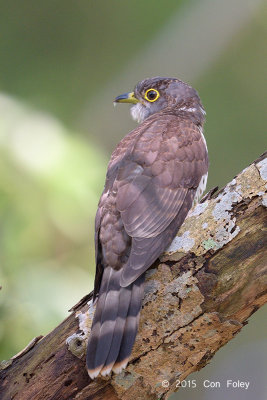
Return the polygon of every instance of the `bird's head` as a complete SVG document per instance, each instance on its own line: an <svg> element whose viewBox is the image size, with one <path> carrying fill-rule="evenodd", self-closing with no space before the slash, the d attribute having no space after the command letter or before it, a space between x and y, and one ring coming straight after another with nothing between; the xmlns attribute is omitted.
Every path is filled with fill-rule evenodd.
<svg viewBox="0 0 267 400"><path fill-rule="evenodd" d="M201 104L197 91L187 84L176 78L155 77L153 78L145 79L137 84L133 92L126 93L116 97L114 103L129 103L134 104L131 109L131 113L134 120L141 122L148 117L163 110L174 112L195 112L204 118L203 116L205 112Z"/></svg>

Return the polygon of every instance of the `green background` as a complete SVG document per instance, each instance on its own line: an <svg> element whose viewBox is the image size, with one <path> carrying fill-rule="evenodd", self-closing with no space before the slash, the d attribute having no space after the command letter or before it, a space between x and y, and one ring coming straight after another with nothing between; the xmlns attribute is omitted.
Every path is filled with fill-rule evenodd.
<svg viewBox="0 0 267 400"><path fill-rule="evenodd" d="M48 0L44 2L29 0L11 0L6 2L0 1L0 284L0 359L7 359L19 351L35 336L47 333L67 315L67 310L93 287L94 269L94 220L98 199L103 187L107 163L112 150L118 142L135 124L130 118L128 106L123 105L113 108L112 101L119 94L132 90L137 81L150 76L175 76L188 82L197 89L207 112L205 132L209 150L210 164L208 188L224 185L266 149L266 55L267 11L266 2L258 0L178 0L93 1ZM239 370L242 380L251 380L252 392L242 393L243 398L250 398L256 394L258 399L265 398L264 380L261 374L263 359L261 348L266 345L262 323L264 316L262 309L235 340L219 352L208 367L196 375L200 381L197 389L182 389L173 398L223 399L226 394L238 399L241 393L205 390L201 387L203 379L223 379L224 371L228 370L231 380Z"/></svg>

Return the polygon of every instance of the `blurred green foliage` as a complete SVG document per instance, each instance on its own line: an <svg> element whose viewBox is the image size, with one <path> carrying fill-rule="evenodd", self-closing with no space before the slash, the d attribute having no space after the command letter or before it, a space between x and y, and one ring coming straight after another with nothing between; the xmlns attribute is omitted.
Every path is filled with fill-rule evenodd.
<svg viewBox="0 0 267 400"><path fill-rule="evenodd" d="M82 0L74 1L48 0L44 2L33 0L12 0L7 3L1 2L0 29L1 69L0 81L1 89L11 94L16 94L36 105L57 115L61 118L71 123L76 117L87 98L99 92L100 88L111 80L118 69L122 70L124 66L128 64L133 54L145 45L177 9L183 1L168 0L168 7L163 0L156 2L152 0L130 2L122 0L104 1Z"/></svg>
<svg viewBox="0 0 267 400"><path fill-rule="evenodd" d="M1 266L0 279L2 287L0 299L1 324L0 329L1 357L8 357L25 345L25 341L45 327L43 334L53 328L59 320L63 318L70 307L92 288L94 269L94 248L93 244L94 216L105 173L106 161L100 150L93 145L89 146L65 130L63 126L51 117L18 104L6 96L0 96L0 197L1 245L0 262Z"/></svg>
<svg viewBox="0 0 267 400"><path fill-rule="evenodd" d="M226 50L220 56L215 65L206 72L197 83L199 92L204 100L205 107L207 111L207 121L205 126L206 136L208 144L210 161L209 182L209 187L225 184L236 174L250 163L267 149L266 121L267 59L266 47L267 27L267 7L265 6L254 18L252 23L244 26L238 36L234 38Z"/></svg>

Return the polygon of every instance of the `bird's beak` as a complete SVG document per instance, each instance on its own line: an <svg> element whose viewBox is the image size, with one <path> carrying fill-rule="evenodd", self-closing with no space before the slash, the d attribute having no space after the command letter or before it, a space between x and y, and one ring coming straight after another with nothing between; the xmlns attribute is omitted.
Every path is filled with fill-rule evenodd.
<svg viewBox="0 0 267 400"><path fill-rule="evenodd" d="M134 92L128 92L130 93L125 93L116 97L114 101L114 103L130 103L135 104L139 102L139 100L134 96Z"/></svg>

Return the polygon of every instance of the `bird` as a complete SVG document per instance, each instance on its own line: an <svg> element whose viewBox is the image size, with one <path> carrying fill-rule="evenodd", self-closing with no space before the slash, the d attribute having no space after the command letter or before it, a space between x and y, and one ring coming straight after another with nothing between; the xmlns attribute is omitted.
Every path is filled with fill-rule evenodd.
<svg viewBox="0 0 267 400"><path fill-rule="evenodd" d="M95 253L96 269L93 298L95 310L87 347L86 366L91 380L99 375L106 376L112 372L119 373L127 366L137 334L143 295L146 271L172 242L193 204L198 201L206 187L209 166L207 146L203 133L205 112L197 91L191 86L176 78L155 77L142 80L135 86L134 91L116 97L114 103L132 103L131 116L140 124L122 139L113 152L108 166L104 189L100 198L95 220Z"/></svg>

